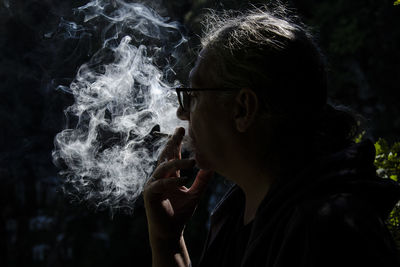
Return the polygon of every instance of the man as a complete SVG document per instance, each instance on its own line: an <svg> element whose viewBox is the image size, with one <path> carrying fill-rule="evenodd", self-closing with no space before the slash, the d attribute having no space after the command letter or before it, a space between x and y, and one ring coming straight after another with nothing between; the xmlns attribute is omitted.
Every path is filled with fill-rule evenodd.
<svg viewBox="0 0 400 267"><path fill-rule="evenodd" d="M181 159L180 146L185 132L183 128L178 128L161 155L158 166L145 188L144 195L154 266L191 266L190 257L183 238L184 226L190 218L213 172L217 172L235 184L212 214L210 232L199 266L399 266L393 241L383 222L400 197L400 189L395 183L377 178L373 164L375 153L372 143L367 141L356 144L352 141L357 133L357 120L347 112L328 106L326 96L326 75L324 59L304 25L282 8L271 10L264 8L249 11L245 14L218 16L212 13L208 18L208 28L202 40L202 50L190 75L190 88L177 89L180 105L177 113L178 117L189 122L189 132L195 151L195 159ZM180 170L193 168L196 163L200 170L191 188L185 188L186 179L180 177Z"/></svg>

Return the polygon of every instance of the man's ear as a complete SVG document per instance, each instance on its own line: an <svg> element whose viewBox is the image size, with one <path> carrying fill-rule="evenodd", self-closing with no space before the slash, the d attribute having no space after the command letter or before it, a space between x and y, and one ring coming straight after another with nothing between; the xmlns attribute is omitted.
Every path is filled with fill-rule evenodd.
<svg viewBox="0 0 400 267"><path fill-rule="evenodd" d="M240 90L235 99L235 112L234 117L236 129L240 132L246 132L250 126L254 123L258 109L259 102L258 97L252 89L244 88Z"/></svg>

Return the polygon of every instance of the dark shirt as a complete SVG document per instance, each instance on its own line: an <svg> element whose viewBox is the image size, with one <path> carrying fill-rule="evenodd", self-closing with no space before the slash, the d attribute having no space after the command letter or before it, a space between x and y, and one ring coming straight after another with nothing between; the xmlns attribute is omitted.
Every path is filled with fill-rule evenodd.
<svg viewBox="0 0 400 267"><path fill-rule="evenodd" d="M227 221L224 225L223 229L220 230L219 237L219 241L221 249L217 254L219 255L213 259L215 266L219 266L222 264L233 267L240 266L241 259L243 258L249 238L253 223L251 222L244 226L244 210L245 199L244 194L241 189L237 187L236 190L234 199L232 199L232 208L231 212L227 216Z"/></svg>
<svg viewBox="0 0 400 267"><path fill-rule="evenodd" d="M234 259L234 260L230 266L237 267L235 266L240 267L240 263L242 258L243 258L245 250L249 240L250 233L252 228L253 222L251 222L246 225L244 225L241 223L238 225L237 230L235 235L233 235L234 239L233 241L234 247L232 251L232 255L233 255L232 259ZM242 216L242 221L240 222L243 222L243 218Z"/></svg>
<svg viewBox="0 0 400 267"><path fill-rule="evenodd" d="M238 266L247 267L251 266L280 267L299 266L310 267L357 266L370 267L374 266L385 267L400 266L398 254L391 236L384 222L392 208L400 198L400 187L395 182L377 177L374 165L375 151L372 143L367 141L359 144L355 144L342 151L317 159L293 176L284 177L272 185L271 189L259 207L253 222L247 227L243 227L243 192L234 185L212 214L210 231L199 266L203 267L222 266Z"/></svg>

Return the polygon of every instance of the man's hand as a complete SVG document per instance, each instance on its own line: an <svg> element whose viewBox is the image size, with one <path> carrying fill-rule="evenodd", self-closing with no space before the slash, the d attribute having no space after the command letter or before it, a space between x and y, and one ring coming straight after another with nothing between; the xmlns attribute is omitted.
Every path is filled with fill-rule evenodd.
<svg viewBox="0 0 400 267"><path fill-rule="evenodd" d="M169 140L158 161L158 166L144 188L144 200L148 222L150 239L153 252L153 265L154 263L155 252L160 258L169 255L160 255L159 250L168 246L172 248L181 248L183 240L183 230L185 225L192 215L199 201L200 197L206 188L207 184L214 172L210 171L200 170L193 184L190 188L185 187L186 179L180 177L180 170L193 168L196 161L189 159L181 159L181 145L183 137L185 133L184 128L177 128L174 134ZM179 253L179 250L172 253ZM188 258L187 252L184 252Z"/></svg>

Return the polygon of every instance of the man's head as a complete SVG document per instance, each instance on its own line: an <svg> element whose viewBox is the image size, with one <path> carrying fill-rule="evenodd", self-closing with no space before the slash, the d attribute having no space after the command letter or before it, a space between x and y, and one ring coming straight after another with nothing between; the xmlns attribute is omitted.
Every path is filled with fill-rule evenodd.
<svg viewBox="0 0 400 267"><path fill-rule="evenodd" d="M273 146L282 143L277 140L283 131L296 129L299 123L303 123L322 110L326 103L326 77L324 59L303 24L297 23L282 10L269 11L265 8L254 10L244 14L209 15L207 19L207 29L202 40L202 50L190 75L191 88L215 88L215 90L193 92L192 107L189 111L178 110L178 116L189 121L189 130L195 144L199 165L204 168L223 169L232 162L232 158L245 157L249 155L264 156L270 152L275 153ZM221 87L233 89L220 91Z"/></svg>
<svg viewBox="0 0 400 267"><path fill-rule="evenodd" d="M208 68L208 76L215 87L226 87L249 88L256 92L264 104L263 108L268 112L278 115L290 115L294 113L311 113L319 110L326 104L326 74L324 58L303 24L296 22L297 18L288 14L282 7L276 7L272 10L265 9L256 9L243 14L221 15L211 14L206 21L207 29L202 40L202 46L214 60Z"/></svg>

